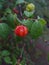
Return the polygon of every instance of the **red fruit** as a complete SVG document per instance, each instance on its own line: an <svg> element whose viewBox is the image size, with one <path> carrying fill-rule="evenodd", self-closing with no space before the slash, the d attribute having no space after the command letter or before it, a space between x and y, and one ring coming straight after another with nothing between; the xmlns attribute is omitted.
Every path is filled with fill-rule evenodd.
<svg viewBox="0 0 49 65"><path fill-rule="evenodd" d="M17 14L19 14L19 11L15 8L13 8L13 12Z"/></svg>
<svg viewBox="0 0 49 65"><path fill-rule="evenodd" d="M26 26L20 25L19 26L18 25L14 31L14 33L18 36L23 37L27 35L28 33L28 28Z"/></svg>

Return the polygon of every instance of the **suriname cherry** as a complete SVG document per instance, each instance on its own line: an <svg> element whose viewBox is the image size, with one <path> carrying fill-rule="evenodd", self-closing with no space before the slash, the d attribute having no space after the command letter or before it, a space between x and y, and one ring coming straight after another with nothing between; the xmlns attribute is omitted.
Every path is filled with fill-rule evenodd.
<svg viewBox="0 0 49 65"><path fill-rule="evenodd" d="M27 35L28 33L28 28L26 26L20 25L16 27L14 31L14 33L18 36L23 37Z"/></svg>
<svg viewBox="0 0 49 65"><path fill-rule="evenodd" d="M19 14L19 11L15 8L13 8L13 12L17 14Z"/></svg>

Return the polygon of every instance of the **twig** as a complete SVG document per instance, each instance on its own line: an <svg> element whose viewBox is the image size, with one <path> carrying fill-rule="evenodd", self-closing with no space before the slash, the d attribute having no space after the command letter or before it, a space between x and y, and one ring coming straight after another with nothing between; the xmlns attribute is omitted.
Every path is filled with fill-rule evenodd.
<svg viewBox="0 0 49 65"><path fill-rule="evenodd" d="M29 54L25 54L28 52L25 53L24 51L26 58L26 60L30 62L31 64L32 62L32 65L34 64L33 63L31 59L26 56L29 56L30 58Z"/></svg>
<svg viewBox="0 0 49 65"><path fill-rule="evenodd" d="M21 55L20 53L20 58L18 60L16 65L19 65L22 57L25 45L25 43L22 48Z"/></svg>
<svg viewBox="0 0 49 65"><path fill-rule="evenodd" d="M21 5L19 5L20 12L21 18L22 16L22 12Z"/></svg>

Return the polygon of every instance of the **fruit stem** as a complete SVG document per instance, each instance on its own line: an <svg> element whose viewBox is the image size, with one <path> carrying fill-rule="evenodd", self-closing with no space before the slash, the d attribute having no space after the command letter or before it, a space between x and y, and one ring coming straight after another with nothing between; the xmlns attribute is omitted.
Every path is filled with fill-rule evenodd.
<svg viewBox="0 0 49 65"><path fill-rule="evenodd" d="M22 16L22 8L21 10L22 7L19 3L19 7L21 18Z"/></svg>

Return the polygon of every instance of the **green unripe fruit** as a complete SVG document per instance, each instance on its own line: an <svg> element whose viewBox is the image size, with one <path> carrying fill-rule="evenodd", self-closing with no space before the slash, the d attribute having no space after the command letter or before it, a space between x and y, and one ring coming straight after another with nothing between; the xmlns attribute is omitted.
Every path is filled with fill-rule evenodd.
<svg viewBox="0 0 49 65"><path fill-rule="evenodd" d="M27 11L31 11L35 10L35 5L31 3L27 5L26 8Z"/></svg>

